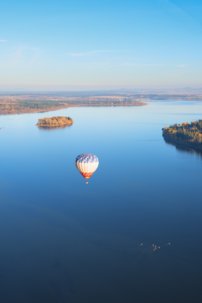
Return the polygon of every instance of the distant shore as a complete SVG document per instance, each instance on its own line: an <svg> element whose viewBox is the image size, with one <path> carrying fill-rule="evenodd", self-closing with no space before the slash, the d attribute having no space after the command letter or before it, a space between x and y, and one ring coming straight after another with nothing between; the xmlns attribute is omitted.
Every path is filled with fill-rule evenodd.
<svg viewBox="0 0 202 303"><path fill-rule="evenodd" d="M142 106L146 105L146 102L139 98L135 98L132 96L121 96L117 95L111 96L100 96L78 97L65 97L48 95L44 96L32 95L27 96L25 95L21 95L19 96L0 96L0 115L18 114L29 113L35 113L53 111L73 107L113 107L124 106Z"/></svg>
<svg viewBox="0 0 202 303"><path fill-rule="evenodd" d="M0 94L0 115L18 114L29 113L35 113L53 111L73 107L118 107L122 106L127 107L142 106L146 105L150 101L164 101L168 100L183 101L202 101L202 94L152 94L142 93L132 94L128 93L122 94L111 94L113 93L105 94L101 94L101 93L93 95L94 94L80 93L75 94L61 93L51 93L43 94L32 93L28 94L6 94L4 95Z"/></svg>

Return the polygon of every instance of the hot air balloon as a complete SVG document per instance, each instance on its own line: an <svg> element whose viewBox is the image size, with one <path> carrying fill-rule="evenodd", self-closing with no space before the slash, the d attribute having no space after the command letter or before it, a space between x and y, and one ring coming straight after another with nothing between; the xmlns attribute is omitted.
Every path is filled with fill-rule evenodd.
<svg viewBox="0 0 202 303"><path fill-rule="evenodd" d="M94 173L97 169L99 165L99 161L97 156L92 154L81 154L76 157L75 163L77 168L81 174L85 179L90 179Z"/></svg>

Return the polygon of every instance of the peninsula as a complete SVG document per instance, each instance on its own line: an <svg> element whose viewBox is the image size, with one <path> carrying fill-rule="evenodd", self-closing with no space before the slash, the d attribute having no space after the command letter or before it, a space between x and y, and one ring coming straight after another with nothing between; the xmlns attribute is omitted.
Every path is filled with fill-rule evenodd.
<svg viewBox="0 0 202 303"><path fill-rule="evenodd" d="M47 95L29 94L31 95L8 95L0 96L0 115L13 114L32 113L53 111L56 110L73 107L99 107L106 106L104 107L119 106L142 106L146 104L142 98L136 96L118 95L91 95L81 96L51 95L53 94Z"/></svg>
<svg viewBox="0 0 202 303"><path fill-rule="evenodd" d="M41 128L54 128L70 126L73 124L73 120L69 117L59 116L56 117L44 118L38 120L37 126Z"/></svg>
<svg viewBox="0 0 202 303"><path fill-rule="evenodd" d="M201 120L190 123L185 122L181 124L176 124L172 126L164 128L163 129L163 136L166 142L174 145L177 147L184 149L194 150L200 152L202 152L202 120Z"/></svg>
<svg viewBox="0 0 202 303"><path fill-rule="evenodd" d="M163 92L156 93L125 91L100 91L96 92L68 92L26 93L0 94L0 115L13 114L32 113L53 111L56 110L73 107L121 107L129 107L142 106L146 105L148 101L162 101L166 100L185 101L202 101L202 93L186 94L178 93L161 93Z"/></svg>

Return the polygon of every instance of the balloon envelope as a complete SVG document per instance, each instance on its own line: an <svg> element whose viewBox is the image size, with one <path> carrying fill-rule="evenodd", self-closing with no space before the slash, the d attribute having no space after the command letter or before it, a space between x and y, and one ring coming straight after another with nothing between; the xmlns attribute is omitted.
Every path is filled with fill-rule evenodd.
<svg viewBox="0 0 202 303"><path fill-rule="evenodd" d="M76 162L76 166L79 171L85 179L89 179L94 173L97 169L99 165L99 161L97 156L92 154L82 154L77 156L75 162Z"/></svg>

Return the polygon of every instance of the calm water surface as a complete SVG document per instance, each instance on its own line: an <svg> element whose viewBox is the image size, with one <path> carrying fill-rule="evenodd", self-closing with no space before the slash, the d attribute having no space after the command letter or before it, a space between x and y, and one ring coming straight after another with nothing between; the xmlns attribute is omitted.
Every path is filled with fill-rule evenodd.
<svg viewBox="0 0 202 303"><path fill-rule="evenodd" d="M0 302L5 303L46 303L145 303L149 302L162 303L202 303L202 159L200 155L178 150L173 146L166 144L162 137L161 128L176 122L198 120L202 115L202 102L152 102L146 107L122 108L81 108L69 109L43 114L32 114L5 116L0 116ZM87 186L74 164L75 157L82 152L91 152L96 154L101 162L99 168ZM54 115L69 115L76 121L72 127L58 130L40 130L35 125L38 118Z"/></svg>

